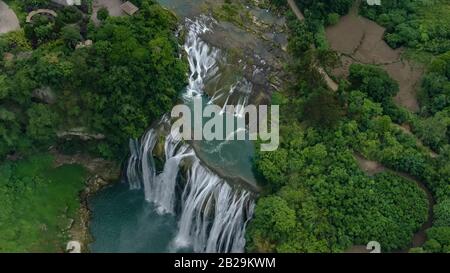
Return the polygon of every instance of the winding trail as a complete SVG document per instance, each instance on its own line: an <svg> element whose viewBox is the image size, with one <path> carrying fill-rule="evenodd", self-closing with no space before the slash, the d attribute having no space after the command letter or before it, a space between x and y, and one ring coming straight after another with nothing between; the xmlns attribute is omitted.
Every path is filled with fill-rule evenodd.
<svg viewBox="0 0 450 273"><path fill-rule="evenodd" d="M406 179L406 180L414 182L417 186L425 192L428 202L429 206L428 211L428 219L414 235L411 244L410 248L421 247L425 243L427 238L426 234L426 230L432 226L433 216L433 207L435 203L435 200L432 194L428 189L423 182L408 174L407 173L395 171L385 166L379 162L366 159L365 157L358 153L354 153L354 157L360 167L367 175L372 176L387 171L395 174ZM360 246L355 246L351 251L355 249L360 249ZM402 252L406 252L409 250L403 250Z"/></svg>
<svg viewBox="0 0 450 273"><path fill-rule="evenodd" d="M322 67L318 66L316 66L317 69L319 73L323 76L325 81L327 85L331 90L335 92L337 91L339 86L338 85L327 73ZM299 20L303 22L305 18L303 14L298 7L294 0L288 0L288 3L291 9Z"/></svg>
<svg viewBox="0 0 450 273"><path fill-rule="evenodd" d="M291 9L299 20L302 21L306 18L304 16L296 4L294 0L289 0L287 1Z"/></svg>
<svg viewBox="0 0 450 273"><path fill-rule="evenodd" d="M440 155L438 153L434 151L429 147L423 143L423 141L418 138L411 130L410 125L406 124L402 125L397 124L393 124L393 125L404 133L414 138L415 141L417 146L422 148L427 151L427 152L431 158L436 158Z"/></svg>
<svg viewBox="0 0 450 273"><path fill-rule="evenodd" d="M12 31L19 30L20 28L20 24L18 19L16 15L12 9L4 2L0 0L0 34L6 33Z"/></svg>
<svg viewBox="0 0 450 273"><path fill-rule="evenodd" d="M426 242L426 230L432 226L433 214L433 207L435 203L434 197L422 181L420 181L408 174L395 171L388 168L378 162L368 160L359 154L355 154L355 158L362 170L371 176L384 171L389 171L417 184L426 194L429 206L428 215L428 219L414 235L412 239L411 248L420 247ZM323 75L328 87L334 91L338 90L338 84L332 80L322 67L317 67L318 71ZM293 12L300 21L304 21L305 17L298 7L294 0L287 0L288 4ZM355 246L353 250L360 253L363 248L365 249L361 252L366 252L365 247ZM362 45L362 39L357 48L352 51L358 51ZM354 5L352 12L354 13L356 9ZM363 32L363 39L366 36Z"/></svg>

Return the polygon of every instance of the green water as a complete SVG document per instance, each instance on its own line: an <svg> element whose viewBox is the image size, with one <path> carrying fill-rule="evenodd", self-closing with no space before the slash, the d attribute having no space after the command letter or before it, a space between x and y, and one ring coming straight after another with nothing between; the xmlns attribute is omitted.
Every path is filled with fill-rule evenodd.
<svg viewBox="0 0 450 273"><path fill-rule="evenodd" d="M95 241L90 246L91 252L112 253L151 253L170 252L170 244L177 232L177 221L176 217L168 215L161 216L156 213L153 205L145 201L143 191L130 191L127 184L119 183L104 190L90 200L90 206L92 213L90 228L91 233ZM209 168L228 177L234 177L238 176L251 185L256 186L256 180L252 171L254 151L254 147L252 141L229 141L225 143L221 141L203 141L196 143L198 157L207 162ZM214 78L207 82L205 89L228 91L231 84L241 77L237 66L226 63L220 66L220 77ZM158 0L162 5L172 10L180 16L185 17L190 17L201 13L201 5L205 0L184 1L176 0ZM223 32L224 37L230 37L232 32ZM239 35L240 41L245 37ZM216 149L222 144L222 149ZM230 103L236 102L230 99Z"/></svg>
<svg viewBox="0 0 450 273"><path fill-rule="evenodd" d="M227 115L223 115L223 125L224 129L222 137L223 140L214 140L208 141L204 140L200 141L192 141L191 144L195 149L197 157L201 159L206 165L218 175L230 182L237 182L232 180L237 180L241 183L243 182L252 189L258 188L257 182L253 170L253 161L255 153L255 149L253 141L248 140L248 134L246 133L246 140L238 140L236 135L227 135L226 128L227 123L226 118ZM202 98L202 108L206 107L210 98L205 95ZM187 103L194 114L192 116L192 124L194 124L194 118L195 112L192 101ZM211 118L202 117L202 125L204 126ZM238 122L235 116L233 120L235 131ZM233 137L235 140L226 140L228 137Z"/></svg>
<svg viewBox="0 0 450 273"><path fill-rule="evenodd" d="M159 0L156 2L158 2L163 6L170 10L174 11L178 16L185 17L191 17L200 14L202 9L202 5L207 1L205 0Z"/></svg>
<svg viewBox="0 0 450 273"><path fill-rule="evenodd" d="M95 240L90 247L91 251L95 253L162 253L170 251L170 242L175 236L177 224L175 217L169 215L161 216L155 213L153 205L145 201L144 196L142 191L130 191L125 183L118 183L99 193L90 200L89 205L92 211L91 232Z"/></svg>

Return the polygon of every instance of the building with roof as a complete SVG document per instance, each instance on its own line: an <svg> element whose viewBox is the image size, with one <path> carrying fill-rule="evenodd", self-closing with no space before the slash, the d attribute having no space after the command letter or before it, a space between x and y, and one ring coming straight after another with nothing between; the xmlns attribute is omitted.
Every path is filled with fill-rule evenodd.
<svg viewBox="0 0 450 273"><path fill-rule="evenodd" d="M129 1L128 1L124 3L120 6L120 7L125 13L131 16L132 15L136 13L139 9L138 7L137 7Z"/></svg>

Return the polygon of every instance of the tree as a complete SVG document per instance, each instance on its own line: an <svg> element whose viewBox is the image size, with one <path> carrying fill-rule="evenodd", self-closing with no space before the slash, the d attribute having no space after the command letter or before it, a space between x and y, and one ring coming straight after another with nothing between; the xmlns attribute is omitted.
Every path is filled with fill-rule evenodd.
<svg viewBox="0 0 450 273"><path fill-rule="evenodd" d="M295 230L296 224L296 218L295 211L289 208L287 202L281 198L276 196L270 196L259 199L254 215L254 219L249 227L248 236L251 241L248 248L252 251L273 251L273 249L261 249L262 246L274 246L273 244L289 237L291 233Z"/></svg>
<svg viewBox="0 0 450 273"><path fill-rule="evenodd" d="M376 102L383 102L395 96L399 92L399 88L398 83L391 79L387 73L382 69L378 67L370 65L352 64L350 67L350 71L349 80L351 84L351 90L358 90L366 94Z"/></svg>
<svg viewBox="0 0 450 273"><path fill-rule="evenodd" d="M29 7L36 8L48 6L48 5L50 2L50 0L24 0L23 3L25 7Z"/></svg>
<svg viewBox="0 0 450 273"><path fill-rule="evenodd" d="M51 110L48 106L41 104L35 104L26 112L29 118L29 122L27 128L27 135L32 139L38 142L42 142L47 143L51 140L55 138L55 130L57 126L58 117L55 112Z"/></svg>
<svg viewBox="0 0 450 273"><path fill-rule="evenodd" d="M335 25L339 22L340 16L339 14L335 13L330 13L327 17L327 25Z"/></svg>
<svg viewBox="0 0 450 273"><path fill-rule="evenodd" d="M433 227L427 230L426 234L427 232L428 241L425 243L424 248L426 251L436 253L441 253L443 252L450 253L450 227L446 226L448 227Z"/></svg>
<svg viewBox="0 0 450 273"><path fill-rule="evenodd" d="M430 146L433 150L439 151L439 147L448 142L447 137L448 126L450 126L450 111L448 112L438 112L435 116L418 120L415 124L414 128L414 132L425 144Z"/></svg>
<svg viewBox="0 0 450 273"><path fill-rule="evenodd" d="M444 227L446 226L450 227L450 198L446 198L438 203L434 208L434 216L435 214L434 226L439 227Z"/></svg>
<svg viewBox="0 0 450 273"><path fill-rule="evenodd" d="M0 109L0 160L8 153L16 147L18 140L22 138L19 124L14 113L9 111L1 106Z"/></svg>
<svg viewBox="0 0 450 273"><path fill-rule="evenodd" d="M270 153L261 153L263 152L258 153L257 167L259 171L260 171L270 184L276 188L283 186L287 182L286 179L285 173L287 169L287 164L285 164L288 160L288 152L284 149L280 148L275 151Z"/></svg>
<svg viewBox="0 0 450 273"><path fill-rule="evenodd" d="M74 49L79 41L82 40L81 34L80 33L80 29L78 26L74 25L68 25L64 27L63 27L61 31L62 33L62 38L64 41L67 47Z"/></svg>
<svg viewBox="0 0 450 273"><path fill-rule="evenodd" d="M73 24L79 22L83 17L83 15L79 9L75 6L67 6L69 7L65 7L58 15L57 20L61 20L62 21L66 24Z"/></svg>
<svg viewBox="0 0 450 273"><path fill-rule="evenodd" d="M4 75L0 75L0 99L7 97L10 91L10 87L8 82L7 81L7 77Z"/></svg>
<svg viewBox="0 0 450 273"><path fill-rule="evenodd" d="M318 127L334 127L343 115L343 110L338 101L334 93L325 89L320 89L313 92L310 96L305 103L303 107L303 112L302 116L310 125Z"/></svg>
<svg viewBox="0 0 450 273"><path fill-rule="evenodd" d="M109 12L107 8L105 7L100 8L97 12L97 19L101 21L105 21L109 16Z"/></svg>

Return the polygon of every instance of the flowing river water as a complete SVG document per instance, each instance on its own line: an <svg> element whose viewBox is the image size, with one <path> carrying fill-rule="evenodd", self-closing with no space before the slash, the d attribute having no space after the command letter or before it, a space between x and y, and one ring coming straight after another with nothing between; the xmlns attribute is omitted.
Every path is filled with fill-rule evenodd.
<svg viewBox="0 0 450 273"><path fill-rule="evenodd" d="M94 241L90 247L93 252L243 252L245 248L245 228L253 213L255 198L259 189L252 171L252 161L254 153L253 143L249 141L197 141L189 143L183 142L178 136L168 133L171 123L170 118L166 114L159 123L151 127L141 139L130 139L130 154L123 181L104 190L90 200L90 207L92 212L91 231ZM241 109L255 98L254 94L261 91L245 74L249 66L241 61L232 64L228 55L222 50L210 44L205 39L223 26L211 17L199 14L198 4L205 1L161 1L163 5L183 13L186 34L184 48L190 67L189 83L182 95L183 103L191 107L194 99L201 99L203 104L232 105L236 106L235 116L241 115ZM265 70L265 61L261 60L260 65L252 65L252 76Z"/></svg>

